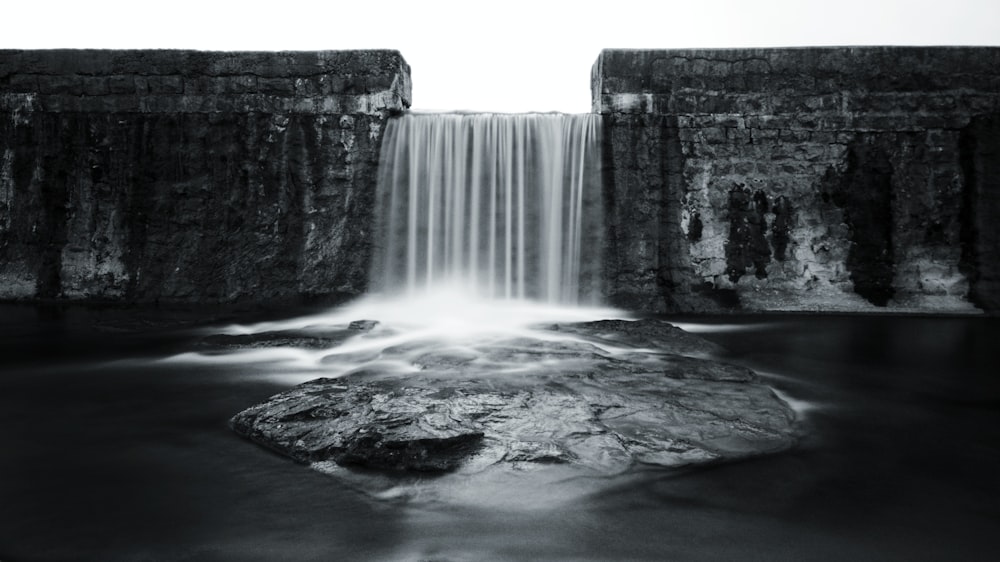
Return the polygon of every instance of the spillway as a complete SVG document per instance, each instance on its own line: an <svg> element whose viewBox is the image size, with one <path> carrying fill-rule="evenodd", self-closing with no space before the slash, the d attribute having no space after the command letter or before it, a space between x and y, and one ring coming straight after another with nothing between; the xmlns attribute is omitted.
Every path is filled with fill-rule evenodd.
<svg viewBox="0 0 1000 562"><path fill-rule="evenodd" d="M555 114L409 114L390 121L381 148L378 186L380 239L373 268L372 287L393 294L440 290L444 286L486 298L531 300L564 305L596 303L600 293L602 230L600 150L600 116Z"/></svg>

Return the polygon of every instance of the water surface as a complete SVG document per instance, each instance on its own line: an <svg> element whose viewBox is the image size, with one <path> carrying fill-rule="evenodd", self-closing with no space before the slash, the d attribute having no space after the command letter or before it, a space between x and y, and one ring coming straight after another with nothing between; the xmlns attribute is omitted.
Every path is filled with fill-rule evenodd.
<svg viewBox="0 0 1000 562"><path fill-rule="evenodd" d="M0 320L0 560L759 560L990 560L1000 543L1000 383L997 354L1000 321L986 318L795 316L677 318L682 325L728 347L731 359L757 369L802 412L804 437L797 450L771 457L688 472L648 471L611 481L607 490L550 510L538 505L500 509L442 505L418 506L373 500L333 479L308 470L236 437L225 425L230 415L296 382L302 374L263 363L195 365L149 361L191 350L199 335L190 329L204 321L191 314L2 306Z"/></svg>

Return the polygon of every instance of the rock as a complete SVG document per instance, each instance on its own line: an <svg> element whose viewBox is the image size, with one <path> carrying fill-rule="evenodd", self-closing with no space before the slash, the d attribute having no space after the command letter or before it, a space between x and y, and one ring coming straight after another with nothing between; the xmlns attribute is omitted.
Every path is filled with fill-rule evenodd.
<svg viewBox="0 0 1000 562"><path fill-rule="evenodd" d="M689 333L669 323L654 319L642 319L633 321L621 320L604 320L574 324L554 325L551 329L570 333L583 335L600 342L628 347L656 349L661 352L688 355L698 355L718 353L722 351L721 347L705 339Z"/></svg>
<svg viewBox="0 0 1000 562"><path fill-rule="evenodd" d="M311 349L322 349L334 347L350 337L357 335L353 332L344 330L332 330L321 332L309 330L283 330L246 334L216 334L200 339L199 346L216 350L231 350L273 347L291 347Z"/></svg>
<svg viewBox="0 0 1000 562"><path fill-rule="evenodd" d="M702 357L644 351L649 347L694 354L715 346L658 320L608 321L559 326L559 332L587 336L589 340L555 341L520 338L501 341L475 349L442 344L422 351L419 343L407 344L401 352L423 370L413 374L381 369L376 364L338 379L320 378L285 391L232 417L231 427L242 436L322 471L339 475L371 492L384 484L380 477L350 469L371 469L403 479L407 486L447 488L449 480L413 480L415 474L435 473L470 479L549 471L561 480L578 476L602 478L640 467L674 468L738 459L785 450L795 444L795 415L788 405L748 369ZM611 342L626 351L608 352L601 344Z"/></svg>
<svg viewBox="0 0 1000 562"><path fill-rule="evenodd" d="M376 327L380 322L373 320L357 320L350 323L348 327L349 330L369 331Z"/></svg>
<svg viewBox="0 0 1000 562"><path fill-rule="evenodd" d="M336 379L317 379L280 394L233 417L232 429L252 440L307 464L331 460L341 465L390 470L453 471L467 464L481 468L485 458L489 464L566 463L600 473L617 473L639 464L675 467L701 462L733 459L785 449L792 444L793 412L764 385L726 380L680 379L659 373L621 373L608 376L564 375L507 381L484 378L459 378L438 374L396 375L367 373Z"/></svg>
<svg viewBox="0 0 1000 562"><path fill-rule="evenodd" d="M435 403L418 390L383 381L375 384L352 384L330 379L318 379L274 398L262 405L245 411L233 419L232 424L235 430L301 462L334 461L340 464L392 470L444 471L453 469L478 446L483 436L482 431L459 411L451 411L445 402Z"/></svg>

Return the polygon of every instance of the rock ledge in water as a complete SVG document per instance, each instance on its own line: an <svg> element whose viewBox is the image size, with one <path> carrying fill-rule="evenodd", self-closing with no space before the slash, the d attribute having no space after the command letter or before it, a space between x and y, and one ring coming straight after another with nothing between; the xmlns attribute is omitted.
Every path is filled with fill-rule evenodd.
<svg viewBox="0 0 1000 562"><path fill-rule="evenodd" d="M393 374L375 371L358 372L339 379L320 378L294 387L236 415L231 421L232 429L253 441L328 473L344 467L371 469L398 475L435 473L476 474L491 471L543 470L553 464L594 476L618 474L637 466L677 467L737 459L781 451L793 445L794 412L747 368L680 353L700 355L714 345L662 322L644 321L620 324L601 322L560 326L558 330L584 336L595 344L513 340L492 349L491 354L537 362L536 368L522 375L469 372L473 361L421 357L425 370L414 374ZM571 368L545 369L542 362L563 355L583 358ZM599 344L611 341L620 349L636 348L636 353L605 353ZM672 353L638 353L639 348L667 349Z"/></svg>

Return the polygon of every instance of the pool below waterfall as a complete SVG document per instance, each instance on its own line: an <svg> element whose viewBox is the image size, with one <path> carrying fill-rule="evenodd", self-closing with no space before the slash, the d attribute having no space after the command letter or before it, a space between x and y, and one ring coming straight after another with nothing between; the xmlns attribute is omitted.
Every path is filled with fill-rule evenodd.
<svg viewBox="0 0 1000 562"><path fill-rule="evenodd" d="M801 442L790 451L745 461L681 471L642 470L616 476L599 492L548 505L542 501L502 507L380 500L242 440L225 425L233 413L302 381L301 369L264 362L199 364L160 361L195 349L206 324L221 324L191 314L3 305L0 312L0 560L627 560L991 560L1000 516L1000 378L996 377L1000 319L974 317L826 316L773 315L666 319L727 348L724 359L753 368L795 407L803 428Z"/></svg>

